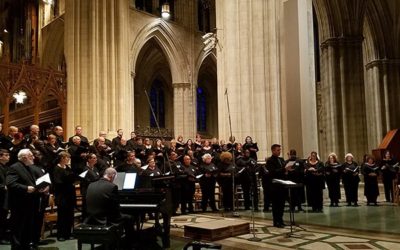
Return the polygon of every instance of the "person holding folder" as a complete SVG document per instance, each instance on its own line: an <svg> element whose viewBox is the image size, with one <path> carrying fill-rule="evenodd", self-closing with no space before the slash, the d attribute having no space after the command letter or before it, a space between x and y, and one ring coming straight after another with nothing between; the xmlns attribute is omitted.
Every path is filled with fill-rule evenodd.
<svg viewBox="0 0 400 250"><path fill-rule="evenodd" d="M45 186L39 189L36 186L36 180L45 174L39 168L35 166L33 153L28 149L21 149L18 154L18 162L11 165L7 173L6 182L9 193L9 204L11 212L11 250L24 249L37 249L33 242L35 237L35 229L38 228L37 221L37 217L39 216L40 198L41 194L46 194L49 190L49 185Z"/></svg>

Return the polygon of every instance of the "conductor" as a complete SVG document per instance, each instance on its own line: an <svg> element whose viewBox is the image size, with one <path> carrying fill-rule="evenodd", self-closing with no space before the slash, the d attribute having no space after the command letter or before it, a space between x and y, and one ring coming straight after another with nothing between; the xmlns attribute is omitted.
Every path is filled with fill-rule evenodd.
<svg viewBox="0 0 400 250"><path fill-rule="evenodd" d="M283 185L278 183L272 183L271 189L272 199L272 206L273 224L275 227L282 228L286 226L283 221L284 206L287 194L287 191ZM280 157L281 151L281 145L277 144L273 144L271 147L272 155L267 159L266 166L269 173L272 179L286 179L287 172L285 168L285 163L284 159Z"/></svg>

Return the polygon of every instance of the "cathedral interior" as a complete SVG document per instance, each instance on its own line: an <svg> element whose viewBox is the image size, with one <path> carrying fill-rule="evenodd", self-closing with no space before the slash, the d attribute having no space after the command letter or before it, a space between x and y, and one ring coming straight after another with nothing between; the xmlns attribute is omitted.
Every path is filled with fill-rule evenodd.
<svg viewBox="0 0 400 250"><path fill-rule="evenodd" d="M146 136L155 136L193 138L198 134L205 138L215 138L226 140L233 134L239 142L249 135L258 143L260 150L258 154L261 159L270 155L270 146L276 142L282 145L284 154L294 147L301 157L307 157L311 151L317 151L322 159L327 159L328 153L335 152L341 161L349 151L361 162L363 155L373 153L378 157L389 144L399 145L397 130L400 126L400 0L390 0L185 0L0 0L0 121L6 134L8 126L15 126L28 133L31 124L40 124L41 133L45 134L57 124L64 128L66 138L72 135L77 124L81 125L86 136L92 141L104 129L113 138L119 128ZM363 216L372 215L382 217L384 211L398 215L398 207L389 206L375 213L370 210L355 212L361 227L369 227ZM325 220L324 227L329 228L342 214L328 222L325 218L301 216L301 222L306 223ZM392 234L392 226L374 228L370 231ZM400 159L400 149L396 146L394 153ZM343 228L345 223L331 227ZM379 226L391 222L378 222Z"/></svg>

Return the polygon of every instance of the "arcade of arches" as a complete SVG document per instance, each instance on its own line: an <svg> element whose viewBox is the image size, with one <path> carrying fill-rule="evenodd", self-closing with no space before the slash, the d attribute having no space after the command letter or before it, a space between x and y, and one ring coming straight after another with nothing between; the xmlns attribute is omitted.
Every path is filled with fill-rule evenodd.
<svg viewBox="0 0 400 250"><path fill-rule="evenodd" d="M227 139L230 133L228 106L229 102L232 132L240 142L249 134L259 143L261 157L268 155L271 143L282 143L285 152L294 147L303 156L316 149L324 159L332 150L341 157L351 151L358 159L378 146L387 131L400 127L399 99L400 81L400 2L391 0L276 0L229 1L225 0L204 0L170 1L171 20L160 19L160 6L164 1L107 0L65 0L41 1L5 0L0 3L0 68L1 110L0 121L6 125L25 127L32 123L39 123L45 126L51 122L64 125L68 135L72 134L74 125L81 124L87 136L92 139L103 129L112 134L119 128L129 131L157 126L150 109L150 103L161 129L172 136L182 135L186 138L193 138L197 132L205 137ZM203 51L202 35L209 31L217 33L218 45L210 51ZM12 97L18 90L25 90L29 99L26 103L17 107Z"/></svg>

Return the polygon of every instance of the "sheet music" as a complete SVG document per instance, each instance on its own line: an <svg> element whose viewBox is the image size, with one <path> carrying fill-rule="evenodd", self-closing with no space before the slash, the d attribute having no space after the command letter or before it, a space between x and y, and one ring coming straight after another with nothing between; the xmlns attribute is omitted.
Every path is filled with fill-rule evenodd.
<svg viewBox="0 0 400 250"><path fill-rule="evenodd" d="M202 174L198 175L197 174L196 178L199 179L204 175Z"/></svg>
<svg viewBox="0 0 400 250"><path fill-rule="evenodd" d="M298 184L294 182L289 180L275 179L272 180L273 183L277 183L287 185L296 185Z"/></svg>
<svg viewBox="0 0 400 250"><path fill-rule="evenodd" d="M42 183L47 183L49 186L51 183L51 182L49 174L48 173L44 175L37 179L35 184L37 185L35 186L41 186Z"/></svg>
<svg viewBox="0 0 400 250"><path fill-rule="evenodd" d="M284 168L293 167L296 161L291 161L287 162L288 163L284 166L286 167Z"/></svg>
<svg viewBox="0 0 400 250"><path fill-rule="evenodd" d="M134 189L135 187L136 180L137 174L138 173L125 173L125 177L123 187L123 189Z"/></svg>
<svg viewBox="0 0 400 250"><path fill-rule="evenodd" d="M85 178L85 177L88 172L88 170L85 171L80 174L79 173L79 177L84 178Z"/></svg>

